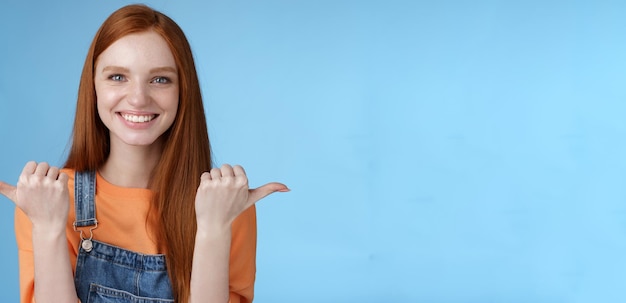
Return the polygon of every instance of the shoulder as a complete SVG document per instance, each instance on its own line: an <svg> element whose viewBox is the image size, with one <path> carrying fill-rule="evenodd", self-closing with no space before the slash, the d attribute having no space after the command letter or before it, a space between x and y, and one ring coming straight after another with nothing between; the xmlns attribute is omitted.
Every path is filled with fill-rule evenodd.
<svg viewBox="0 0 626 303"><path fill-rule="evenodd" d="M233 232L239 230L245 230L256 229L256 210L255 205L253 205L247 209L238 216L233 223L232 228Z"/></svg>
<svg viewBox="0 0 626 303"><path fill-rule="evenodd" d="M232 241L231 246L234 248L240 246L244 246L249 248L246 249L250 249L249 245L256 246L257 229L256 210L255 206L253 205L242 213L236 218L232 224L231 228L232 236Z"/></svg>
<svg viewBox="0 0 626 303"><path fill-rule="evenodd" d="M69 180L73 182L75 177L75 170L70 168L63 168L59 171L62 173L65 173L69 178Z"/></svg>
<svg viewBox="0 0 626 303"><path fill-rule="evenodd" d="M67 175L68 177L68 187L70 190L70 193L74 192L71 189L73 189L74 185L75 175L75 170L70 168L62 168L59 173L63 173ZM72 197L73 200L73 195L71 195Z"/></svg>
<svg viewBox="0 0 626 303"><path fill-rule="evenodd" d="M231 252L230 257L230 277L231 299L233 295L249 299L241 301L251 301L253 296L256 268L256 250L257 242L256 209L253 205L237 217L232 226Z"/></svg>

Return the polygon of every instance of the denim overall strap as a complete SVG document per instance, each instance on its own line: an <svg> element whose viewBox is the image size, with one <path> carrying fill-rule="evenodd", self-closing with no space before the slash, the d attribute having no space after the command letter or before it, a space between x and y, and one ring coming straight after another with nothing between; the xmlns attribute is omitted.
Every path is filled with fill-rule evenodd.
<svg viewBox="0 0 626 303"><path fill-rule="evenodd" d="M75 208L76 220L74 224L74 229L80 232L81 242L78 252L75 269L74 283L79 300L84 303L174 303L174 296L167 271L165 255L147 255L125 249L93 239L93 231L98 225L95 213L95 198L96 176L95 172L75 172ZM105 220L104 224L114 224L115 220ZM89 229L89 235L83 236L83 229ZM145 224L141 219L138 224Z"/></svg>
<svg viewBox="0 0 626 303"><path fill-rule="evenodd" d="M95 171L77 172L75 174L75 214L76 218L74 223L74 227L97 226L97 223L95 211L95 203L94 199L95 195L96 177Z"/></svg>

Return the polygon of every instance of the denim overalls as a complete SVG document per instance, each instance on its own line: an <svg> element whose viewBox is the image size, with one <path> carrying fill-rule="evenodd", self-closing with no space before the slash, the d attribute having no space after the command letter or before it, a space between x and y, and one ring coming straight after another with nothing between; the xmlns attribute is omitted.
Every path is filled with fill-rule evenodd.
<svg viewBox="0 0 626 303"><path fill-rule="evenodd" d="M75 208L76 220L73 228L79 232L82 239L76 264L75 283L77 294L82 303L153 303L174 302L172 290L166 268L165 255L146 255L134 252L93 240L93 232L98 223L95 214L95 185L96 177L95 172L75 172ZM85 229L78 230L79 227L88 227L89 235L84 234Z"/></svg>

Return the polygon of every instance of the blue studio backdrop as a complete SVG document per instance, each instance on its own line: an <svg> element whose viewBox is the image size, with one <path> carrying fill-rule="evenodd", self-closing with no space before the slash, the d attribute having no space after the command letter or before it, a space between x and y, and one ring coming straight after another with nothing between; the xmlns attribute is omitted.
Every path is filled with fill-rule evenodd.
<svg viewBox="0 0 626 303"><path fill-rule="evenodd" d="M626 1L434 1L365 0L163 1L145 2L173 18L183 28L193 48L201 83L216 163L242 164L247 170L252 187L272 181L285 182L292 192L272 195L259 203L256 303L303 302L626 302L626 245ZM63 165L72 126L78 83L86 52L98 27L111 12L130 2L118 0L21 1L3 0L0 8L0 179L15 184L25 162L33 160ZM0 198L0 302L18 302L18 266L13 224L14 205L4 197Z"/></svg>

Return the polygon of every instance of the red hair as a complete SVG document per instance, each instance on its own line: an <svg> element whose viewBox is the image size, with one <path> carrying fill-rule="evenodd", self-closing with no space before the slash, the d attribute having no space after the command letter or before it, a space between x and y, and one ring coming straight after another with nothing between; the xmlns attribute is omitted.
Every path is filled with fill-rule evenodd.
<svg viewBox="0 0 626 303"><path fill-rule="evenodd" d="M96 34L89 49L83 69L78 92L78 96L71 148L65 166L79 171L96 170L106 161L110 151L109 140L109 131L98 117L94 81L94 68L99 55L113 43L128 34L149 31L155 31L167 42L177 65L179 81L179 104L177 114L171 128L163 134L164 144L161 158L153 171L149 186L155 193L151 206L151 216L157 224L153 224L157 242L167 255L167 266L175 297L175 302L188 302L189 298L191 273L196 230L195 197L202 173L211 169L211 153L200 87L190 46L183 32L177 24L167 16L144 5L128 5L116 11L106 19Z"/></svg>

